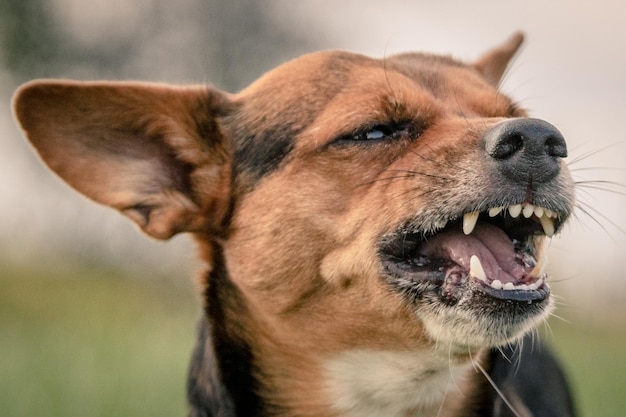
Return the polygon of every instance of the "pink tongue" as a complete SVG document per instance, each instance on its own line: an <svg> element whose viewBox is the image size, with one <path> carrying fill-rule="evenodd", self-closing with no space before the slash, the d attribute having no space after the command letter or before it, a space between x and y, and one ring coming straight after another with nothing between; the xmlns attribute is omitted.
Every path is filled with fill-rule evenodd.
<svg viewBox="0 0 626 417"><path fill-rule="evenodd" d="M480 260L486 275L489 281L500 280L503 284L510 282L518 284L527 274L523 266L517 263L513 244L507 235L499 228L489 224L479 223L470 235L465 235L462 230L447 230L440 233L423 245L421 252L424 256L433 259L449 259L469 272L471 256L476 255Z"/></svg>

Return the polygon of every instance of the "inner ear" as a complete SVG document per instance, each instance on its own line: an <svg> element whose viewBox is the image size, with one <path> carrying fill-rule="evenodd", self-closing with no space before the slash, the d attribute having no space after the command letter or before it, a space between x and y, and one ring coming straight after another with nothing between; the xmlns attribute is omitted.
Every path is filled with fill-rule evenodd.
<svg viewBox="0 0 626 417"><path fill-rule="evenodd" d="M499 85L513 56L516 54L523 42L524 36L520 31L511 36L506 42L484 54L478 61L474 63L474 67L478 70L489 83L496 87Z"/></svg>
<svg viewBox="0 0 626 417"><path fill-rule="evenodd" d="M229 188L230 147L220 131L217 115L225 112L229 102L227 94L205 87L175 87L152 84L130 83L88 83L64 81L36 81L19 88L14 100L15 114L25 133L45 163L70 185L91 199L119 210L133 220L147 233L155 238L166 239L179 232L200 232L222 223Z"/></svg>

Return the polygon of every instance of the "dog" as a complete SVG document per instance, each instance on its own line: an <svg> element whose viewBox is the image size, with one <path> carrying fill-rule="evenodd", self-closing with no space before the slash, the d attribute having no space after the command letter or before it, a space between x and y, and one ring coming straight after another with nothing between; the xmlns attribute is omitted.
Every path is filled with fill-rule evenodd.
<svg viewBox="0 0 626 417"><path fill-rule="evenodd" d="M347 52L327 51L304 55L269 72L236 95L206 85L183 86L130 82L81 82L66 80L37 80L21 86L14 97L14 112L21 127L45 164L69 185L93 200L121 211L151 237L165 240L178 233L192 234L206 269L201 278L204 311L188 378L189 415L230 417L301 416L449 416L573 416L575 412L567 381L555 357L532 336L532 330L552 312L553 303L545 269L546 242L563 227L574 207L573 183L564 160L568 153L564 137L551 123L534 118L497 88L524 37L518 33L471 64L434 54L408 53L377 59Z"/></svg>

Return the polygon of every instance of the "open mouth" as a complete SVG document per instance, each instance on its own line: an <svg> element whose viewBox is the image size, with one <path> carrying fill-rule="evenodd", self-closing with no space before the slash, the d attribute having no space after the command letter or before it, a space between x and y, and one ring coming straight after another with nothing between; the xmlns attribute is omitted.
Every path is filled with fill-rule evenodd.
<svg viewBox="0 0 626 417"><path fill-rule="evenodd" d="M529 302L545 300L549 294L545 270L546 265L545 242L559 230L568 214L525 203L501 207L492 207L480 212L469 212L447 221L439 221L440 226L436 231L426 232L412 230L410 226L392 234L385 239L380 250L384 266L394 285L415 298L434 292L438 293L443 301L449 304L456 303L469 293L479 292L497 299Z"/></svg>

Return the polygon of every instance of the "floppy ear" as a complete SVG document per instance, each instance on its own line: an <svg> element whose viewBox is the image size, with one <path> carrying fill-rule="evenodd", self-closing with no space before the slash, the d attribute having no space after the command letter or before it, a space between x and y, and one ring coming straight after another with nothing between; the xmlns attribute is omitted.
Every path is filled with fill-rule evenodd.
<svg viewBox="0 0 626 417"><path fill-rule="evenodd" d="M523 42L524 38L523 34L519 32L514 34L511 38L497 48L493 49L482 56L474 65L487 81L494 86L498 86L509 64L511 59L516 53Z"/></svg>
<svg viewBox="0 0 626 417"><path fill-rule="evenodd" d="M230 149L221 133L216 117L227 109L230 103L226 94L206 87L173 87L155 84L99 82L94 83L42 80L26 84L17 91L14 100L14 112L26 135L46 164L70 185L91 199L119 210L134 221L148 234L159 239L166 239L179 232L193 232L208 231L221 225L229 208L230 166Z"/></svg>

